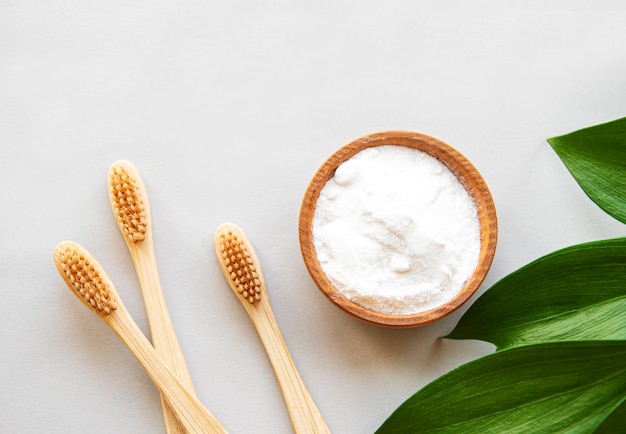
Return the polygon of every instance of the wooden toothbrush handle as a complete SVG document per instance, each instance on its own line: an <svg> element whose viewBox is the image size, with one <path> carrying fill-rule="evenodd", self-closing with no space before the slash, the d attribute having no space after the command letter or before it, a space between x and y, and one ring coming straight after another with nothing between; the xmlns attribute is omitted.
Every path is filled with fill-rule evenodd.
<svg viewBox="0 0 626 434"><path fill-rule="evenodd" d="M143 242L136 244L130 244L129 246L142 292L151 334L151 338L153 346L180 381L190 392L195 393L190 374L179 343L174 330L162 289L153 247L151 231ZM169 407L166 401L162 396L162 404L167 434L185 434L174 413Z"/></svg>
<svg viewBox="0 0 626 434"><path fill-rule="evenodd" d="M162 288L152 242L152 237L148 235L141 245L132 246L134 251L131 252L135 266L143 297L151 334L151 340L154 347L181 382L188 390L193 391L193 383L178 340L175 333Z"/></svg>
<svg viewBox="0 0 626 434"><path fill-rule="evenodd" d="M136 358L154 383L159 389L180 423L188 433L218 434L227 432L219 422L189 390L185 388L165 363L129 315L117 312L107 316L105 320Z"/></svg>
<svg viewBox="0 0 626 434"><path fill-rule="evenodd" d="M313 434L330 433L328 428L323 418L300 376L287 349L266 296L264 295L259 303L247 309L256 328L269 357L282 391L295 432L299 434L309 433Z"/></svg>

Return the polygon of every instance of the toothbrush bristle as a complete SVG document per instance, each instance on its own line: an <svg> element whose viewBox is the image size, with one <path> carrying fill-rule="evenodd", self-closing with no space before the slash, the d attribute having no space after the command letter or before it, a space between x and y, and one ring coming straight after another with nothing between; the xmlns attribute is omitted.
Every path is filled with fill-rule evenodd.
<svg viewBox="0 0 626 434"><path fill-rule="evenodd" d="M127 167L122 163L117 163L111 166L109 173L109 186L113 210L118 220L121 224L125 235L133 242L144 241L146 234L147 220L145 211L145 207L140 193L137 179L131 175Z"/></svg>
<svg viewBox="0 0 626 434"><path fill-rule="evenodd" d="M65 278L66 283L71 286L75 293L80 295L87 304L100 313L107 315L111 314L117 307L114 296L111 292L107 283L103 276L104 273L97 262L90 260L90 255L75 244L67 243L61 243L54 249L54 259L59 271Z"/></svg>
<svg viewBox="0 0 626 434"><path fill-rule="evenodd" d="M261 300L261 281L253 259L246 245L245 239L241 238L230 229L220 232L218 243L222 261L225 267L225 273L234 285L238 293L251 304Z"/></svg>

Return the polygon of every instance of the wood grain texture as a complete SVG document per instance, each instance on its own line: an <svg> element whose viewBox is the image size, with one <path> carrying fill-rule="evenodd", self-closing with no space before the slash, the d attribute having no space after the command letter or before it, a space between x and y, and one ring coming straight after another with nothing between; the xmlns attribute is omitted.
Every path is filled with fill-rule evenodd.
<svg viewBox="0 0 626 434"><path fill-rule="evenodd" d="M131 255L140 286L148 320L152 344L175 374L187 389L195 393L191 377L171 320L162 288L155 255L151 215L147 191L139 172L131 162L121 160L112 164L109 171L109 199L117 223ZM126 174L129 178L123 187L138 202L130 211L120 210L119 199L116 195L119 191L115 176L120 173ZM166 400L162 396L162 403L166 428L169 434L186 433L180 425L175 415L168 407ZM139 234L128 226L142 229ZM129 221L136 222L132 225Z"/></svg>
<svg viewBox="0 0 626 434"><path fill-rule="evenodd" d="M449 314L458 308L472 296L484 280L491 265L496 249L498 230L496 210L489 188L479 172L467 158L454 148L439 140L421 133L406 131L386 131L365 136L355 140L339 149L325 161L315 174L308 186L302 202L299 219L299 237L302 255L307 268L313 280L325 296L336 306L351 315L372 324L391 327L413 327L428 324ZM384 145L394 145L410 147L427 153L444 163L455 175L468 192L476 205L480 227L480 248L478 264L473 274L454 299L443 305L425 312L403 315L380 313L365 308L351 301L335 288L324 273L317 257L313 239L313 219L317 200L324 185L334 174L338 166L359 152L367 148Z"/></svg>
<svg viewBox="0 0 626 434"><path fill-rule="evenodd" d="M225 223L216 229L214 241L218 261L227 281L246 310L255 327L268 355L281 389L295 432L303 434L321 434L330 432L321 414L309 393L296 368L286 346L273 313L259 260L252 245L240 228L232 223ZM241 282L247 278L240 279L237 275L237 270L246 268L249 273L251 264L253 277L260 290L260 298L256 300L249 300L242 292ZM224 240L234 238L242 245L243 249L235 254L225 254ZM237 254L241 255L238 260L230 260Z"/></svg>
<svg viewBox="0 0 626 434"><path fill-rule="evenodd" d="M131 317L124 305L118 293L106 272L91 254L78 244L69 241L58 244L54 252L54 260L59 273L73 294L110 327L134 356L160 391L162 396L183 432L212 434L217 433L227 433L219 422L203 405L180 381L147 339ZM115 308L111 310L100 309L88 300L95 291L110 301ZM67 259L70 255L81 259L84 269L89 269L88 273L81 272L77 267L67 263Z"/></svg>

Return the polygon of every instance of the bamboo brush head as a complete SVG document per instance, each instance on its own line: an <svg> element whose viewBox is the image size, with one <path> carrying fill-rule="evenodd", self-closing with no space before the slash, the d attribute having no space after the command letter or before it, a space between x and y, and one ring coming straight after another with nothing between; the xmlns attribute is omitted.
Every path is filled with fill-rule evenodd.
<svg viewBox="0 0 626 434"><path fill-rule="evenodd" d="M258 260L251 244L241 229L237 226L231 223L225 223L218 227L215 233L214 241L217 257L223 272L231 288L244 300L252 305L261 300L264 285Z"/></svg>
<svg viewBox="0 0 626 434"><path fill-rule="evenodd" d="M128 240L133 243L145 240L149 220L147 206L147 198L144 192L143 184L138 172L131 162L121 160L112 164L109 170L109 195L112 208L120 229Z"/></svg>
<svg viewBox="0 0 626 434"><path fill-rule="evenodd" d="M83 248L74 242L66 241L57 245L53 252L54 262L62 278L73 293L89 308L101 316L109 315L118 308L117 298L110 279L98 262Z"/></svg>

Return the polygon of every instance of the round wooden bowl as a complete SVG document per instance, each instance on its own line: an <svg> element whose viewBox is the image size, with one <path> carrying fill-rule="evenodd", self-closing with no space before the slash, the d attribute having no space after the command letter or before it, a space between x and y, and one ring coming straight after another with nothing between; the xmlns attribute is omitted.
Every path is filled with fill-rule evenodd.
<svg viewBox="0 0 626 434"><path fill-rule="evenodd" d="M393 327L414 327L430 323L449 314L458 308L472 296L484 279L491 265L495 252L497 240L497 217L493 199L486 183L478 171L471 162L454 148L435 138L419 133L407 131L388 131L371 134L357 139L341 148L326 160L315 174L306 191L301 207L299 219L299 237L303 259L312 278L324 295L339 308L353 316L372 324ZM359 152L367 148L383 145L396 145L414 148L429 154L444 163L455 175L471 196L477 208L480 230L480 249L478 263L474 272L460 291L451 301L430 310L418 313L401 315L376 312L354 303L337 290L325 275L318 260L313 238L313 219L317 200L324 185L334 174L338 166Z"/></svg>

